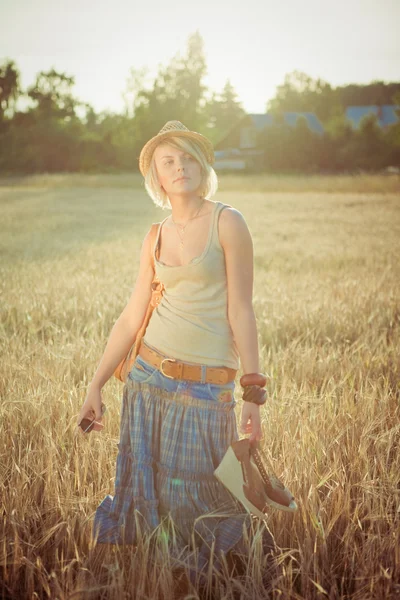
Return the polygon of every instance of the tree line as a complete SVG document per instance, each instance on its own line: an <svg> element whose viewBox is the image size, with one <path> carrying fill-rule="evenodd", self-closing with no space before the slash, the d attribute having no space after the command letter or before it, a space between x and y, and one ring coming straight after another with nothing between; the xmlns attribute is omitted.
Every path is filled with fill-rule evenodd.
<svg viewBox="0 0 400 600"><path fill-rule="evenodd" d="M203 40L198 31L189 36L184 55L176 54L168 65L160 67L153 81L148 86L146 69L131 69L123 96L125 107L122 113L96 112L91 105L76 98L73 92L74 77L53 69L39 72L34 84L25 90L21 89L19 71L14 61L9 59L0 64L0 173L74 172L109 172L138 171L138 157L145 142L159 131L168 120L178 119L191 129L204 134L216 145L246 113L230 81L226 81L220 94L202 84L207 71ZM378 171L390 166L400 166L400 122L385 129L380 128L374 114L364 118L359 129L353 129L345 116L346 107L351 105L390 104L400 105L400 83L373 82L367 85L354 84L333 88L327 81L313 79L304 73L295 71L286 76L282 85L278 86L275 97L268 102L265 109L274 116L274 124L258 134L257 143L264 155L252 169L262 172L329 172ZM304 119L299 118L295 128L284 123L283 114L287 112L314 112L323 125L326 132L321 136L310 131ZM17 102L23 99L31 104L26 110L17 110Z"/></svg>

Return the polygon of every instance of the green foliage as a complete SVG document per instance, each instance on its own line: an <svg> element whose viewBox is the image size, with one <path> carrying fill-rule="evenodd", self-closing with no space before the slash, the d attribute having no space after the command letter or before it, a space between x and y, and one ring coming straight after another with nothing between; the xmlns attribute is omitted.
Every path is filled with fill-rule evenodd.
<svg viewBox="0 0 400 600"><path fill-rule="evenodd" d="M35 114L39 120L47 120L54 117L61 120L75 117L75 110L77 103L76 99L72 96L72 88L74 84L74 78L70 77L63 73L59 73L52 69L48 72L40 72L37 77L34 85L29 88L27 94L31 99L37 103Z"/></svg>
<svg viewBox="0 0 400 600"><path fill-rule="evenodd" d="M168 64L160 67L154 81L146 84L147 69L131 70L124 95L125 109L124 114L96 113L91 105L76 98L73 91L74 77L52 69L38 74L35 83L23 93L20 87L20 74L14 62L8 58L0 68L0 170L4 173L126 171L138 171L138 157L145 142L159 131L168 120L178 119L188 127L207 136L215 145L226 137L246 114L230 81L226 81L221 93L208 90L203 82L207 67L202 38L197 31L189 37L185 55L176 54ZM336 88L319 78L315 80L299 70L287 75L266 109L274 116L274 125L259 133L258 146L265 154L261 157L256 157L250 171L303 172L372 171L400 165L400 122L382 131L374 117L366 117L358 130L353 130L345 115L345 106L357 104L400 104L400 84L375 81L366 86L350 85ZM295 128L284 123L284 112L313 112L324 125L325 133L321 136L311 132L305 119L299 118ZM25 112L16 110L17 101L21 96L32 104Z"/></svg>
<svg viewBox="0 0 400 600"><path fill-rule="evenodd" d="M13 60L7 60L4 65L0 65L0 124L8 114L12 116L16 101L20 93L20 75Z"/></svg>
<svg viewBox="0 0 400 600"><path fill-rule="evenodd" d="M204 133L208 136L212 143L216 143L226 135L232 128L246 113L238 101L233 87L228 79L220 95L213 93L210 99L208 99L204 106L204 112L207 123L207 129Z"/></svg>
<svg viewBox="0 0 400 600"><path fill-rule="evenodd" d="M267 104L267 111L273 114L285 112L314 112L321 121L326 121L338 103L338 93L329 84L320 79L314 80L306 74L295 70L294 72L286 75L283 85L277 87L276 96Z"/></svg>

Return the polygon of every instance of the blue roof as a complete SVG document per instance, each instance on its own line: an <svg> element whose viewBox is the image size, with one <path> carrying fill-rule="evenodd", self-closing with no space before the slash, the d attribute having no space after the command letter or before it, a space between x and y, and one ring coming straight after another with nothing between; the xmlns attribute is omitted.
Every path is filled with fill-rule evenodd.
<svg viewBox="0 0 400 600"><path fill-rule="evenodd" d="M273 118L270 114L266 113L267 114L251 114L247 115L250 116L254 125L257 129L257 130L261 131L265 126L274 124L273 123Z"/></svg>
<svg viewBox="0 0 400 600"><path fill-rule="evenodd" d="M297 118L303 115L306 119L309 129L316 133L322 134L324 132L324 128L314 113L308 112L284 112L284 121L289 125L294 127L296 126Z"/></svg>
<svg viewBox="0 0 400 600"><path fill-rule="evenodd" d="M285 124L295 127L298 116L304 116L307 121L309 129L314 132L322 134L325 130L315 114L310 112L287 112L283 113ZM260 131L266 126L273 125L274 121L273 116L269 113L264 114L249 114L255 127Z"/></svg>
<svg viewBox="0 0 400 600"><path fill-rule="evenodd" d="M232 126L231 131L221 140L217 143L219 144L223 143L230 134L233 131L241 128L244 121L251 119L251 123L258 131L262 131L265 128L274 124L274 118L272 114L268 113L254 113L244 115L239 121ZM324 128L315 114L310 112L283 112L284 121L287 125L295 127L297 122L298 117L304 116L307 122L309 129L315 133L322 134L324 133ZM226 150L217 150L215 156L221 159L225 154Z"/></svg>
<svg viewBox="0 0 400 600"><path fill-rule="evenodd" d="M240 149L236 149L234 148L235 149L218 150L214 151L215 158L223 158L230 157L241 156L241 152Z"/></svg>
<svg viewBox="0 0 400 600"><path fill-rule="evenodd" d="M378 124L382 127L394 124L400 120L396 114L395 109L400 110L400 106L394 105L385 105L381 106L373 105L368 106L349 106L346 110L346 116L354 128L358 128L363 117L370 114L375 114L378 118Z"/></svg>

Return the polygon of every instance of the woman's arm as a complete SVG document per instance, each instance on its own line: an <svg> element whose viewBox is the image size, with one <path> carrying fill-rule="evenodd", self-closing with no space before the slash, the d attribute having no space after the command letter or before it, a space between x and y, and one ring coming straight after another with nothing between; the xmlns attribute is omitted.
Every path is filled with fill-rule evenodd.
<svg viewBox="0 0 400 600"><path fill-rule="evenodd" d="M139 272L129 301L116 321L112 329L104 352L97 369L91 382L90 387L101 389L112 375L120 362L127 354L143 322L151 296L151 285L154 274L150 256L150 230L144 238L141 249L140 256Z"/></svg>
<svg viewBox="0 0 400 600"><path fill-rule="evenodd" d="M252 302L253 290L253 245L251 235L245 220L241 213L235 209L228 208L221 212L219 223L219 238L225 254L228 295L228 317L239 353L244 374L249 373L259 372L259 353L256 321Z"/></svg>
<svg viewBox="0 0 400 600"><path fill-rule="evenodd" d="M229 208L222 210L219 221L219 238L224 251L226 264L228 297L228 318L238 350L244 374L259 372L259 358L258 341L256 321L252 302L253 288L253 247L251 235L244 218L240 212L235 209ZM240 423L240 432L246 434L250 434L250 440L262 440L262 434L260 412L260 406L249 402L243 402Z"/></svg>

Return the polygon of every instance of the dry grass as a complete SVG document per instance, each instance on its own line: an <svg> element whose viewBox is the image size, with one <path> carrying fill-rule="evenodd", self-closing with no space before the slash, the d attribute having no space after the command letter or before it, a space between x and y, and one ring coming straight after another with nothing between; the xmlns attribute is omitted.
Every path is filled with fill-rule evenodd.
<svg viewBox="0 0 400 600"><path fill-rule="evenodd" d="M217 198L242 210L253 236L255 249L254 304L258 321L262 370L273 376L268 404L263 414L264 443L276 469L296 496L300 507L295 515L271 511L270 527L285 553L282 575L276 583L273 598L367 600L400 597L400 260L400 198L398 177L361 176L354 178L246 178L221 176ZM112 377L102 393L108 407L105 432L83 438L75 435L75 419L110 332L134 285L141 239L151 223L167 215L154 207L135 176L67 176L61 175L0 180L1 230L0 496L2 521L0 533L0 598L78 598L77 588L86 572L86 598L173 598L174 579L167 555L151 558L145 537L136 553L108 549L101 570L89 555L90 520L99 501L113 489L122 384ZM252 546L247 578L228 578L216 598L271 598L263 585L257 545Z"/></svg>

